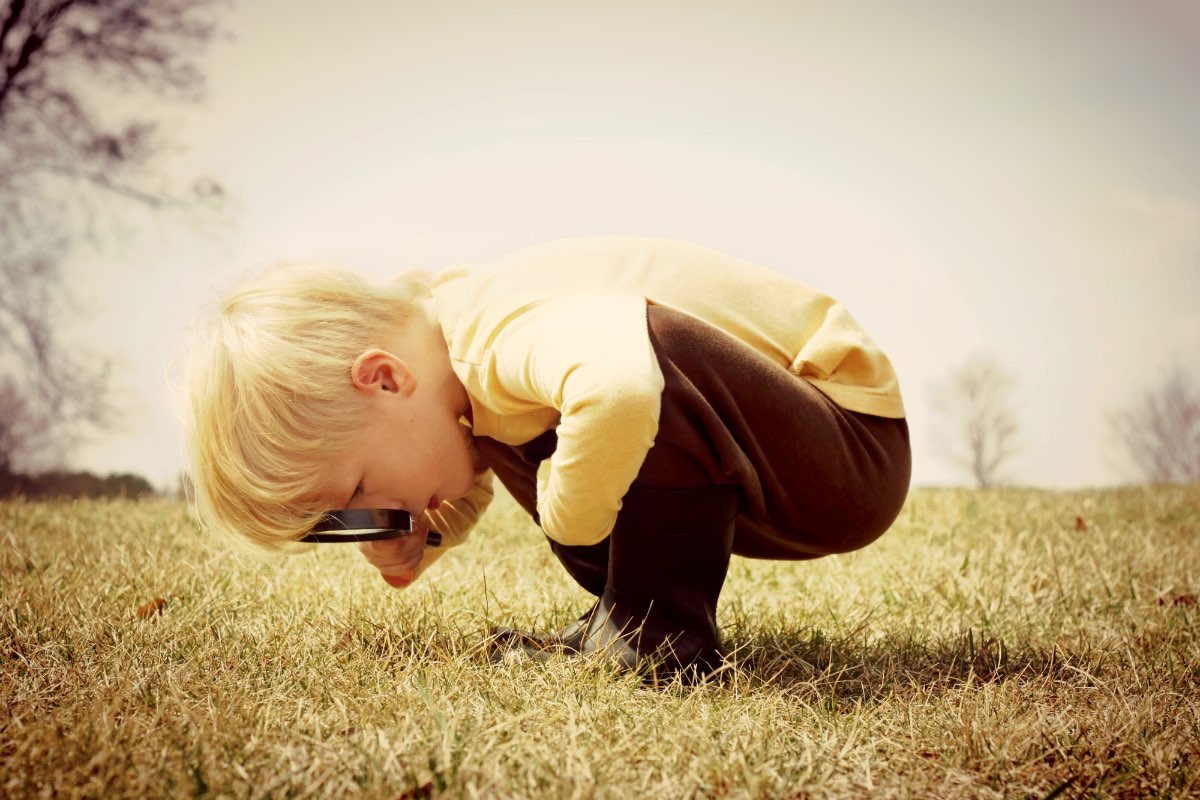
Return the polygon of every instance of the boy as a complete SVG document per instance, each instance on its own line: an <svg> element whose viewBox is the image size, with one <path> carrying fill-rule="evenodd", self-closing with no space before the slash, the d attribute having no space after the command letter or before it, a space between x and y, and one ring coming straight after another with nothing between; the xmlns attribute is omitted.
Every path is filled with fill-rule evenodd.
<svg viewBox="0 0 1200 800"><path fill-rule="evenodd" d="M337 508L396 508L422 515L414 536L360 545L367 558L392 586L406 586L446 550L461 543L489 502L493 474L542 528L564 569L599 600L577 622L551 636L506 633L506 646L528 652L604 653L622 666L704 674L722 662L715 612L731 553L757 558L806 559L863 548L890 527L906 498L911 466L907 424L894 370L883 353L836 300L768 270L689 243L633 237L584 237L529 247L486 264L451 268L427 283L414 274L382 286L336 269L277 270L232 294L195 345L190 362L190 444L201 511L212 524L274 549L293 548L325 511ZM425 532L441 530L443 547L425 549Z"/></svg>

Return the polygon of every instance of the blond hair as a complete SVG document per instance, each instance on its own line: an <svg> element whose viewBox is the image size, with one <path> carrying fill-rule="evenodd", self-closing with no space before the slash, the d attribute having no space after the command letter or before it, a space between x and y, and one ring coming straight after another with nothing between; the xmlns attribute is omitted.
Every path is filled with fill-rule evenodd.
<svg viewBox="0 0 1200 800"><path fill-rule="evenodd" d="M366 409L351 380L351 364L366 349L383 346L406 326L430 291L427 275L413 272L388 283L376 283L345 269L323 266L281 266L264 272L223 298L215 317L200 325L192 337L186 359L185 422L197 510L208 527L239 536L268 551L307 549L296 543L326 509L316 499L324 462L342 451L363 420Z"/></svg>

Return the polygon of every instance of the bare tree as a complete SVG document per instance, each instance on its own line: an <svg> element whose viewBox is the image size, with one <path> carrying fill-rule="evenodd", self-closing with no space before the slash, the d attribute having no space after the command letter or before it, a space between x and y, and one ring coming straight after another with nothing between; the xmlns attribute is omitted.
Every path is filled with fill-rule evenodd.
<svg viewBox="0 0 1200 800"><path fill-rule="evenodd" d="M0 381L0 478L15 473L18 465L13 463L13 459L38 450L52 427L45 414L29 407L27 399L11 380L4 379Z"/></svg>
<svg viewBox="0 0 1200 800"><path fill-rule="evenodd" d="M972 357L952 371L947 381L934 388L932 404L943 423L934 429L933 442L937 455L969 474L979 488L992 487L1002 482L1006 465L1018 451L1017 438L1019 430L1013 399L1015 384L1013 377L991 356L979 354Z"/></svg>
<svg viewBox="0 0 1200 800"><path fill-rule="evenodd" d="M94 235L97 218L112 218L122 204L150 209L189 208L221 197L220 185L203 179L178 192L165 185L150 170L162 148L152 120L121 118L112 101L140 93L188 102L200 97L205 82L193 59L214 36L213 10L218 0L0 0L0 387L0 463L11 469L28 460L35 441L43 446L52 435L64 440L82 426L106 424L113 416L107 400L107 368L101 359L62 344L59 324L72 307L62 276L62 261L74 245Z"/></svg>
<svg viewBox="0 0 1200 800"><path fill-rule="evenodd" d="M1200 482L1200 391L1184 371L1176 369L1157 387L1111 417L1111 422L1117 441L1143 479L1152 483L1187 483Z"/></svg>

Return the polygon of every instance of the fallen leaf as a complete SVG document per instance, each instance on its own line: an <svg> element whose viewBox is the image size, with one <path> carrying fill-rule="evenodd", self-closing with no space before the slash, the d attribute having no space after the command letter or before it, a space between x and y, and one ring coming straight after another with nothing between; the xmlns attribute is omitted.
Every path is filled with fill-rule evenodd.
<svg viewBox="0 0 1200 800"><path fill-rule="evenodd" d="M1078 532L1083 532L1087 530L1087 524L1083 517L1079 516L1075 516L1075 530Z"/></svg>
<svg viewBox="0 0 1200 800"><path fill-rule="evenodd" d="M150 602L143 605L137 609L136 614L137 618L145 620L161 613L166 604L166 600L161 597L157 597Z"/></svg>
<svg viewBox="0 0 1200 800"><path fill-rule="evenodd" d="M1192 607L1197 604L1197 597L1193 594L1183 594L1175 597L1173 601L1173 606L1179 606Z"/></svg>
<svg viewBox="0 0 1200 800"><path fill-rule="evenodd" d="M412 790L403 792L398 796L397 800L425 800L433 797L434 787L432 781L425 784Z"/></svg>

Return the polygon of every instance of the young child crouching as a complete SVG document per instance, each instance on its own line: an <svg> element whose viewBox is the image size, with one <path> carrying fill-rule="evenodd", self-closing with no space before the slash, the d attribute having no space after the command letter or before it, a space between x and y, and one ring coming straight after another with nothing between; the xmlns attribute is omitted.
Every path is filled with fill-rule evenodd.
<svg viewBox="0 0 1200 800"><path fill-rule="evenodd" d="M189 443L199 507L209 524L273 550L293 550L327 511L346 508L401 509L418 516L413 536L359 545L368 559L392 586L407 586L445 552L463 543L491 499L494 475L541 527L563 568L598 601L571 626L549 635L505 633L501 644L518 652L602 653L623 666L702 674L720 665L723 651L714 618L731 555L797 561L862 548L886 531L904 504L910 477L910 445L896 374L886 356L837 301L777 273L690 243L631 237L585 237L532 246L485 264L455 266L430 279L409 274L385 285L333 268L278 268L233 292L199 334L189 357ZM443 532L442 547L424 547L429 529Z"/></svg>

